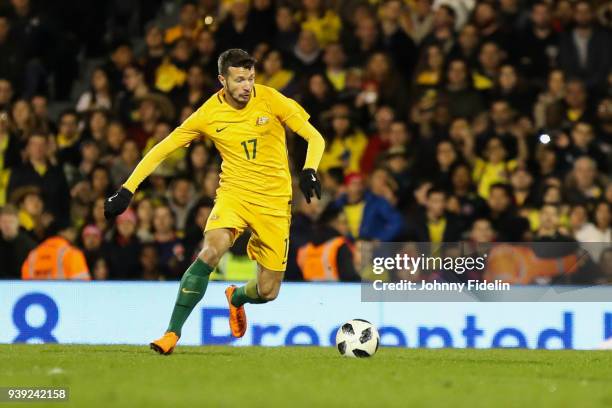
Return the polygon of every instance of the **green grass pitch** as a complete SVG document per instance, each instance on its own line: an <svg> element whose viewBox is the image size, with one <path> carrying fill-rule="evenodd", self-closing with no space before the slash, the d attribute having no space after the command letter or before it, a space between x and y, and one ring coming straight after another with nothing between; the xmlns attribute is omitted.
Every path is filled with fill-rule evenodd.
<svg viewBox="0 0 612 408"><path fill-rule="evenodd" d="M372 359L342 359L334 348L301 347L279 348L249 347L178 347L172 356L159 356L144 346L18 345L0 345L0 386L67 386L70 390L70 402L52 404L57 407L157 407L369 407L599 407L612 406L612 353L604 351L489 350L458 349L414 349L382 348ZM0 408L4 406L41 406L47 404L0 404Z"/></svg>

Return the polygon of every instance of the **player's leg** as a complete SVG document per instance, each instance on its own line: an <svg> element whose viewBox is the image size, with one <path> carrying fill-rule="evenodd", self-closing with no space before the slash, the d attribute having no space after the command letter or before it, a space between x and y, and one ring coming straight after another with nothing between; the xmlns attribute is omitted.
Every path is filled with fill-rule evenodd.
<svg viewBox="0 0 612 408"><path fill-rule="evenodd" d="M183 275L172 316L167 331L171 331L176 333L180 336L182 326L193 309L203 297L209 281L209 276L217 265L221 257L231 246L233 242L234 231L224 228L207 231L204 240L204 245L197 258L191 265Z"/></svg>
<svg viewBox="0 0 612 408"><path fill-rule="evenodd" d="M266 303L275 299L279 292L284 273L283 271L272 271L258 264L258 269L257 278L249 281L244 285L239 287L232 285L225 290L230 312L229 320L231 333L234 337L239 338L245 334L247 327L247 323L246 312L244 308L244 304L259 304Z"/></svg>
<svg viewBox="0 0 612 408"><path fill-rule="evenodd" d="M266 303L275 299L278 295L284 274L284 271L270 270L258 263L257 278L249 281L243 286L237 288L231 300L234 306L239 307L247 303L256 304Z"/></svg>
<svg viewBox="0 0 612 408"><path fill-rule="evenodd" d="M203 248L196 259L186 271L181 280L179 290L166 334L161 338L151 343L151 348L162 354L170 354L181 335L181 330L188 317L196 305L203 297L207 287L210 275L218 263L222 255L230 248L233 243L235 231L227 228L220 228L207 231L205 235Z"/></svg>
<svg viewBox="0 0 612 408"><path fill-rule="evenodd" d="M258 270L257 279L252 279L242 286L237 288L231 285L225 292L228 298L230 313L230 328L234 337L242 337L246 330L246 314L243 306L248 303L253 304L265 303L275 299L278 294L286 267L289 238L290 206L285 210L281 210L271 214L267 209L251 205L248 219L252 232L247 249L249 257L258 262Z"/></svg>

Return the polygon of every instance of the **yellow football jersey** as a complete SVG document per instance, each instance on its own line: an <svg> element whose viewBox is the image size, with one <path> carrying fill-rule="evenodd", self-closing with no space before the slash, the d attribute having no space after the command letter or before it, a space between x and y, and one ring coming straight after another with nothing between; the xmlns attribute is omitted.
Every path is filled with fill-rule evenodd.
<svg viewBox="0 0 612 408"><path fill-rule="evenodd" d="M262 85L255 85L250 100L243 109L235 109L225 101L223 89L213 95L195 112L170 134L168 142L158 144L156 148L167 150L183 146L200 137L208 137L213 141L223 160L221 168L220 185L216 194L230 194L257 205L285 211L287 202L291 197L291 177L289 168L284 125L293 115L300 115L306 120L310 117L299 104L272 88ZM132 192L163 158L165 154L153 154L151 159L141 162L124 186Z"/></svg>

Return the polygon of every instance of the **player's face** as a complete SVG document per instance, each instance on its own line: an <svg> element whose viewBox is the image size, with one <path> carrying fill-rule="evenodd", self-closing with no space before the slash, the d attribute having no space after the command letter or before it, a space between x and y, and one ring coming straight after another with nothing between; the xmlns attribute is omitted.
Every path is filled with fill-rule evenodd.
<svg viewBox="0 0 612 408"><path fill-rule="evenodd" d="M230 98L230 102L240 107L244 106L249 102L255 79L255 71L253 67L249 69L240 67L229 67L227 76L220 75L219 79L225 88L226 96Z"/></svg>

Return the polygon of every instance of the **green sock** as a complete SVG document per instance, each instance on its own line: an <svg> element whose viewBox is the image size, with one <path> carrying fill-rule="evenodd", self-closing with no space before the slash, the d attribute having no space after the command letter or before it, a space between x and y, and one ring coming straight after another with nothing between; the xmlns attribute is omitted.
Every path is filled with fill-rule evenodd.
<svg viewBox="0 0 612 408"><path fill-rule="evenodd" d="M180 337L182 327L193 309L203 297L208 284L210 273L215 269L199 259L198 259L191 264L182 277L178 294L167 331L176 333Z"/></svg>
<svg viewBox="0 0 612 408"><path fill-rule="evenodd" d="M265 303L268 301L261 298L258 293L257 286L257 281L254 279L249 281L243 286L237 288L234 292L231 301L232 305L239 307L246 303L257 304Z"/></svg>

